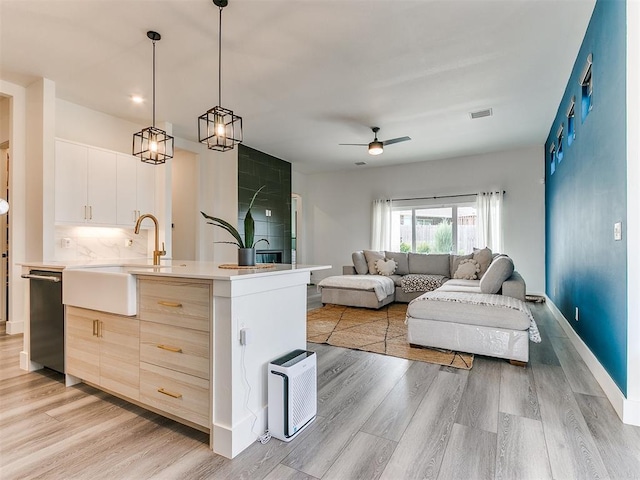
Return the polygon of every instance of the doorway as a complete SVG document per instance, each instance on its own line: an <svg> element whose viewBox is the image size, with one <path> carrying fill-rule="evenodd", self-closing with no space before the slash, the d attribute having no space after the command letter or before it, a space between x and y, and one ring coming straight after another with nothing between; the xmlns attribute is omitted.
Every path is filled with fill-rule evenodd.
<svg viewBox="0 0 640 480"><path fill-rule="evenodd" d="M4 214L0 214L0 251L1 255L0 260L0 322L6 322L8 317L9 281L9 213ZM0 145L0 198L9 202L9 190L8 186L10 153L8 140Z"/></svg>
<svg viewBox="0 0 640 480"><path fill-rule="evenodd" d="M300 195L292 192L291 199L291 263L294 265L301 260L300 254L301 234L302 208L302 199Z"/></svg>

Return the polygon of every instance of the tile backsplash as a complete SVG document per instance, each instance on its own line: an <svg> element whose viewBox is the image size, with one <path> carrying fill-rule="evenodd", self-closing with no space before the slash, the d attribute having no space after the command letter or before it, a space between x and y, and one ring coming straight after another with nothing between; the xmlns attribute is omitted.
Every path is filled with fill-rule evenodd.
<svg viewBox="0 0 640 480"><path fill-rule="evenodd" d="M145 258L149 256L147 251L148 241L148 230L141 230L139 234L134 234L133 229L86 226L63 226L57 225L55 229L55 243L54 254L57 261L71 260L124 259Z"/></svg>

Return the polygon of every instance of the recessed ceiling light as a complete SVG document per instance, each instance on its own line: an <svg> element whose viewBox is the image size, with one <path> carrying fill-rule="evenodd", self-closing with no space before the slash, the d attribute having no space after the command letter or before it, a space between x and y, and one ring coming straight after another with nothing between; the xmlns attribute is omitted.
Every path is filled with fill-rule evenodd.
<svg viewBox="0 0 640 480"><path fill-rule="evenodd" d="M144 102L144 98L142 96L136 95L131 95L131 101L137 104L140 104Z"/></svg>

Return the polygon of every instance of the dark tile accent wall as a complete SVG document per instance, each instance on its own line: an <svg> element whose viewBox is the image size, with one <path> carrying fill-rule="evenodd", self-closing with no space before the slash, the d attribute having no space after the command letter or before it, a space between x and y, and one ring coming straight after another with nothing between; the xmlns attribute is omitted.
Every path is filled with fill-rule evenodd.
<svg viewBox="0 0 640 480"><path fill-rule="evenodd" d="M255 239L266 238L269 242L268 247L264 241L255 246L257 250L275 250L282 251L283 263L291 263L291 164L280 159L243 145L239 145L238 160L238 225L240 233L244 235L244 218L250 202L254 194L262 185L266 185L255 200L252 210L252 215L255 221ZM270 218L265 214L268 209L272 212Z"/></svg>

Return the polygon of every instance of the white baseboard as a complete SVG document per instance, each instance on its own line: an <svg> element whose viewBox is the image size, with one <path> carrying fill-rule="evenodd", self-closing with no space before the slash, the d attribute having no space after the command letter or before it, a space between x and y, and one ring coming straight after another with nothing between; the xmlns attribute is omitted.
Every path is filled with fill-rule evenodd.
<svg viewBox="0 0 640 480"><path fill-rule="evenodd" d="M232 428L224 425L213 423L213 452L228 458L232 459L256 441L260 432L265 432L267 423L267 407L263 406L256 414L256 419L253 414L249 414Z"/></svg>
<svg viewBox="0 0 640 480"><path fill-rule="evenodd" d="M568 321L549 297L545 295L546 301L551 312L565 332L573 345L576 349L599 384L623 423L633 425L640 426L640 402L628 400L603 366L589 348L570 325Z"/></svg>
<svg viewBox="0 0 640 480"><path fill-rule="evenodd" d="M10 320L6 322L6 333L10 335L19 334L24 333L24 323L21 321L10 321Z"/></svg>

